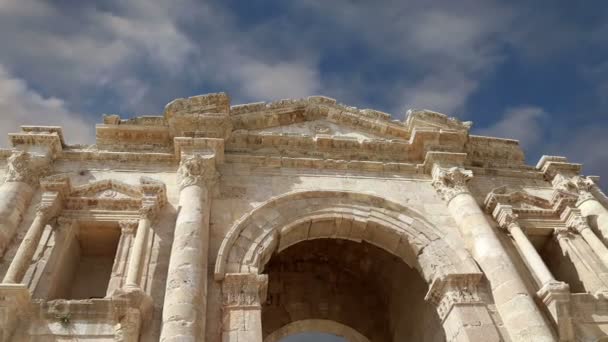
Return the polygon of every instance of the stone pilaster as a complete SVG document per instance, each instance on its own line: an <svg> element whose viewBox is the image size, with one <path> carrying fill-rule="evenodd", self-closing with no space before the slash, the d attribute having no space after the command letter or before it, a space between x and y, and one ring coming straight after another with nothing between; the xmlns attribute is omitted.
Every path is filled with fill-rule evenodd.
<svg viewBox="0 0 608 342"><path fill-rule="evenodd" d="M480 266L489 281L498 311L512 340L517 341L533 340L538 341L554 341L555 339L551 330L516 269L500 242L497 235L476 201L469 191L467 183L472 177L472 172L459 167L445 168L435 164L432 171L433 185L439 194L446 202L450 213L458 225L461 234L469 251Z"/></svg>
<svg viewBox="0 0 608 342"><path fill-rule="evenodd" d="M117 252L112 270L111 278L108 287L107 294L111 295L114 291L122 286L125 280L127 269L127 265L128 263L134 236L140 221L134 220L124 220L117 222L121 230L121 234L117 248Z"/></svg>
<svg viewBox="0 0 608 342"><path fill-rule="evenodd" d="M579 209L568 207L562 214L562 219L566 222L566 226L578 232L583 238L606 267L608 267L608 249L599 238L592 230L587 221Z"/></svg>
<svg viewBox="0 0 608 342"><path fill-rule="evenodd" d="M608 210L596 197L593 193L600 193L601 191L590 177L576 176L568 179L559 175L554 178L554 186L559 187L569 186L578 193L579 198L576 204L577 208L580 209L582 215L588 219L592 219L595 223L598 232L605 245L608 245Z"/></svg>
<svg viewBox="0 0 608 342"><path fill-rule="evenodd" d="M155 208L152 206L145 206L140 209L140 216L134 242L130 252L126 278L125 286L131 288L138 288L143 290L141 286L141 272L143 265L143 259L146 252L146 242L148 239L151 222L155 215Z"/></svg>
<svg viewBox="0 0 608 342"><path fill-rule="evenodd" d="M161 341L199 341L204 340L207 293L207 281L210 203L210 193L217 178L214 155L189 154L183 156L178 171L178 182L180 186L179 213L176 222L166 285L166 289L163 310L163 323L161 335Z"/></svg>
<svg viewBox="0 0 608 342"><path fill-rule="evenodd" d="M261 307L266 298L268 279L267 275L249 274L227 274L223 280L222 285L222 342L236 342L240 341L257 342L263 342Z"/></svg>
<svg viewBox="0 0 608 342"><path fill-rule="evenodd" d="M435 305L445 331L447 341L501 341L501 338L486 308L485 304L481 299L478 292L478 287L483 275L481 274L453 274L436 278L431 285L425 299Z"/></svg>
<svg viewBox="0 0 608 342"><path fill-rule="evenodd" d="M30 202L34 191L38 184L38 178L44 172L47 165L47 160L33 157L28 153L21 151L15 151L8 159L7 174L5 181L0 187L0 256L4 253L6 247L13 237L15 233L16 229Z"/></svg>
<svg viewBox="0 0 608 342"><path fill-rule="evenodd" d="M578 233L572 228L564 227L566 228L558 228L554 230L554 235L558 243L563 254L568 256L568 257L576 269L581 281L585 284L585 288L590 292L595 294L604 293L607 291L606 286L592 265L586 252L579 249L575 243L575 239L582 239Z"/></svg>
<svg viewBox="0 0 608 342"><path fill-rule="evenodd" d="M543 286L537 293L539 298L549 310L558 330L560 341L573 341L575 336L572 321L570 301L570 290L569 285L564 282L556 281L545 283Z"/></svg>

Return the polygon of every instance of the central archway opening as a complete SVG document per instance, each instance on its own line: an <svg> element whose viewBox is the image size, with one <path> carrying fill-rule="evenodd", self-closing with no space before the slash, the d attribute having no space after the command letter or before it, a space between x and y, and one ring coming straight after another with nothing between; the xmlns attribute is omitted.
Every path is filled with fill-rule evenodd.
<svg viewBox="0 0 608 342"><path fill-rule="evenodd" d="M347 341L361 342L370 341L445 341L445 335L435 307L424 300L428 286L417 270L411 268L401 259L372 244L339 239L325 238L299 242L271 256L263 272L268 275L268 297L262 308L262 328L265 342L292 341L304 341L301 333L320 333L332 335Z"/></svg>

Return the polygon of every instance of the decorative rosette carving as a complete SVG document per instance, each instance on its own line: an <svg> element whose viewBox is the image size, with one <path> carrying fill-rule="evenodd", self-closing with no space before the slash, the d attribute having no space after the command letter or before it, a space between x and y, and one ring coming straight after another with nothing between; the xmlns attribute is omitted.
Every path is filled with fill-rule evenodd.
<svg viewBox="0 0 608 342"><path fill-rule="evenodd" d="M215 155L206 155L194 154L182 158L178 171L178 181L181 189L193 185L213 184L218 178L218 173L215 168Z"/></svg>
<svg viewBox="0 0 608 342"><path fill-rule="evenodd" d="M443 199L448 202L458 195L464 193L469 193L467 183L473 176L472 171L460 167L444 168L435 165L432 172L433 180L432 185Z"/></svg>

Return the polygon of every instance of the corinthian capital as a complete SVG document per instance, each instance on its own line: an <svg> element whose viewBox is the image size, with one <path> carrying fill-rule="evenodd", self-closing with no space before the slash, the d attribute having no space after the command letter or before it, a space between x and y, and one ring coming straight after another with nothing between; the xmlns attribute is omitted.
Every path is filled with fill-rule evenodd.
<svg viewBox="0 0 608 342"><path fill-rule="evenodd" d="M36 185L41 174L45 172L44 167L36 164L28 152L21 151L15 151L8 159L6 182L19 182L26 183L32 186Z"/></svg>
<svg viewBox="0 0 608 342"><path fill-rule="evenodd" d="M218 176L215 166L215 155L210 155L193 154L182 157L178 171L178 180L179 184L182 189L188 186L199 184L200 185L213 183L217 180Z"/></svg>
<svg viewBox="0 0 608 342"><path fill-rule="evenodd" d="M432 184L438 193L445 201L449 202L456 196L463 193L470 193L466 183L473 177L472 171L459 167L445 168L435 165L432 172L433 180Z"/></svg>

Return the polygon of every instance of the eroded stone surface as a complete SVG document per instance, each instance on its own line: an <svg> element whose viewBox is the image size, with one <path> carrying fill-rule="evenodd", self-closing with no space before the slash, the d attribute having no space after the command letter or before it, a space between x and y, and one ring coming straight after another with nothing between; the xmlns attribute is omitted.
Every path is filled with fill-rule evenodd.
<svg viewBox="0 0 608 342"><path fill-rule="evenodd" d="M563 157L544 156L536 166L527 166L518 141L469 135L470 124L430 111L409 111L403 123L379 111L349 107L323 96L232 106L227 94L219 93L174 100L161 115L125 119L109 114L97 128L96 146L66 145L60 126L24 126L19 133L10 134L11 148L0 152L0 341L51 341L64 339L126 341L276 342L285 335L313 330L341 335L353 341L554 341L595 340L608 337L608 248L608 200L593 178L580 175L581 165L570 163Z"/></svg>

